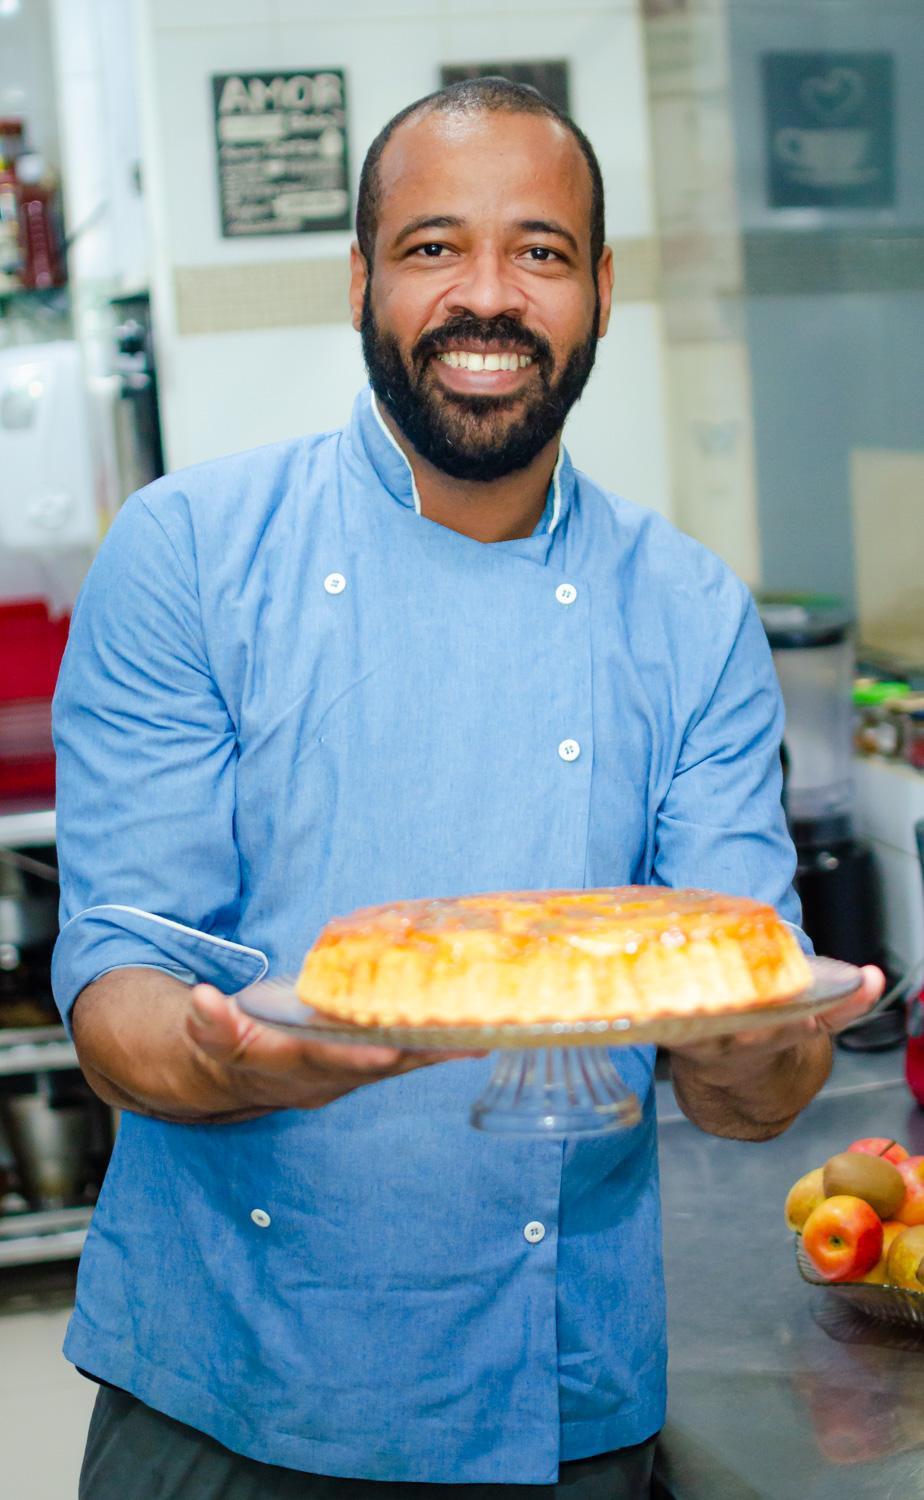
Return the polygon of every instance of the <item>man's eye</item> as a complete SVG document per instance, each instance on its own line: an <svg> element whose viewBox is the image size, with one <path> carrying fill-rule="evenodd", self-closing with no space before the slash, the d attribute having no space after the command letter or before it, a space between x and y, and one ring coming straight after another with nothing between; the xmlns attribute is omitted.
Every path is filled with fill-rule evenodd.
<svg viewBox="0 0 924 1500"><path fill-rule="evenodd" d="M422 254L428 258L439 258L446 247L438 243L428 243L423 245L418 246L415 253Z"/></svg>
<svg viewBox="0 0 924 1500"><path fill-rule="evenodd" d="M534 246L529 249L528 254L533 261L540 263L544 263L557 258L557 253L549 247L545 246Z"/></svg>

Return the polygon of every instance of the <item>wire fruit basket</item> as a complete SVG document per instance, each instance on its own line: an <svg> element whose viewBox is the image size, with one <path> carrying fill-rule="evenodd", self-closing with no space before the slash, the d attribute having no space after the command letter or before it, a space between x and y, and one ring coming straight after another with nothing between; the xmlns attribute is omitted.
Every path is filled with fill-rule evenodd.
<svg viewBox="0 0 924 1500"><path fill-rule="evenodd" d="M880 1321L918 1329L924 1334L924 1292L892 1286L860 1282L830 1282L821 1277L813 1266L804 1248L801 1235L795 1235L795 1249L797 1265L803 1280L812 1285L823 1287L860 1312Z"/></svg>

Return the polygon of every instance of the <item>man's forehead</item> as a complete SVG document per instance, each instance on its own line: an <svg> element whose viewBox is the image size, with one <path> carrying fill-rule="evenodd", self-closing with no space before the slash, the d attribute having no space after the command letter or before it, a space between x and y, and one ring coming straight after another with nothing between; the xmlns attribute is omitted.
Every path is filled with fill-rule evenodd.
<svg viewBox="0 0 924 1500"><path fill-rule="evenodd" d="M410 118L397 128L384 149L379 165L379 219L416 211L415 200L435 190L455 196L468 187L501 179L508 188L513 183L538 199L570 202L577 214L587 215L590 196L589 171L574 135L550 115L502 110L470 112L430 110ZM421 202L420 212L431 210L431 202ZM452 212L450 199L441 206Z"/></svg>

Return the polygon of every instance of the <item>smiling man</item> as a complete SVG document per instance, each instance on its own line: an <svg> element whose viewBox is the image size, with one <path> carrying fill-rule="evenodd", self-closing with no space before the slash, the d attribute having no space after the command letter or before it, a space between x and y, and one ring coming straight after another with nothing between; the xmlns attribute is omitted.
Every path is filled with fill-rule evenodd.
<svg viewBox="0 0 924 1500"><path fill-rule="evenodd" d="M565 418L587 383L609 316L613 280L611 251L604 245L603 190L598 163L585 137L549 111L536 94L502 82L483 81L476 85L458 85L396 117L373 144L365 165L352 262L352 305L373 390L389 430L410 455L424 515L484 542L529 535L540 520Z"/></svg>
<svg viewBox="0 0 924 1500"><path fill-rule="evenodd" d="M304 1041L249 1021L227 997L264 973L291 974L326 920L364 904L479 891L660 883L763 897L796 922L792 852L780 806L780 703L766 642L746 589L704 548L575 472L559 439L606 328L613 284L599 169L587 139L529 89L480 79L411 105L374 142L362 172L350 298L370 377L346 429L222 460L162 479L127 502L100 552L77 608L55 706L63 924L53 966L56 992L89 1080L122 1114L116 1149L87 1241L65 1353L101 1386L81 1479L81 1500L241 1500L245 1498L560 1495L576 1500L638 1500L647 1493L665 1398L665 1337L651 1049L621 1049L620 1072L644 1103L640 1126L590 1141L520 1141L472 1131L467 1114L490 1063ZM680 1103L705 1130L757 1141L783 1130L823 1082L831 1060L828 1032L812 1022L673 1056ZM862 997L827 1018L832 1027L863 1011L882 980L871 970Z"/></svg>

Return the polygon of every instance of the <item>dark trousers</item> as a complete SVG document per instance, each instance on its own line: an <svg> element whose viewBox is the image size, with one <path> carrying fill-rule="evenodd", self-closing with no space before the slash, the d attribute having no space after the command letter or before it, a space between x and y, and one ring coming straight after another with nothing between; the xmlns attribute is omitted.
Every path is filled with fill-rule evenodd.
<svg viewBox="0 0 924 1500"><path fill-rule="evenodd" d="M598 1457L562 1464L556 1485L437 1484L369 1481L318 1476L265 1464L234 1454L211 1438L148 1407L125 1392L101 1386L95 1404L80 1481L78 1500L402 1500L406 1497L431 1497L435 1500L514 1500L518 1497L563 1497L567 1500L649 1500L655 1440Z"/></svg>

